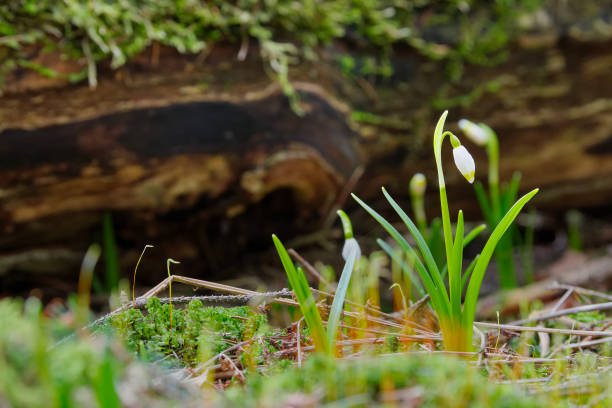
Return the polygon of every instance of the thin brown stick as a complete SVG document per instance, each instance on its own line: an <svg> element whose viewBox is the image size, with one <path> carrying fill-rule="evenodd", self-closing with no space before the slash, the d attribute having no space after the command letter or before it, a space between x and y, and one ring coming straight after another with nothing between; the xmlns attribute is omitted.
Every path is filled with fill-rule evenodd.
<svg viewBox="0 0 612 408"><path fill-rule="evenodd" d="M602 326L599 330L604 331L611 327L612 327L612 320L610 320ZM591 337L587 337L583 340L586 341L590 340L593 338Z"/></svg>
<svg viewBox="0 0 612 408"><path fill-rule="evenodd" d="M560 350L572 349L577 348L590 347L590 346L602 344L607 343L612 341L612 338L608 337L608 338L599 339L597 340L585 341L577 343L573 343L565 345L560 346L559 349Z"/></svg>
<svg viewBox="0 0 612 408"><path fill-rule="evenodd" d="M574 288L571 288L567 290L561 298L556 304L554 308L553 307L552 312L556 312L565 302L574 291Z"/></svg>
<svg viewBox="0 0 612 408"><path fill-rule="evenodd" d="M435 340L433 341L441 340L441 336L436 334L426 335L410 335L377 330L374 329L357 327L343 324L338 325L343 328L347 328L352 330L361 331L367 333L389 336L393 336L398 338L398 340Z"/></svg>
<svg viewBox="0 0 612 408"><path fill-rule="evenodd" d="M166 288L170 282L176 282L226 293L241 295L260 296L261 293L241 288L223 284L186 277L179 275L173 275L170 277L166 278L161 282L142 296L140 297L148 298L154 296ZM271 300L276 303L293 306L300 306L295 300L278 297Z"/></svg>
<svg viewBox="0 0 612 408"><path fill-rule="evenodd" d="M605 302L607 303L602 303L590 305L585 305L561 310L543 314L533 317L525 319L518 320L510 323L510 325L522 325L528 323L541 321L550 319L562 316L584 312L600 310L607 310L612 309L612 302Z"/></svg>
<svg viewBox="0 0 612 408"><path fill-rule="evenodd" d="M297 363L298 367L301 367L302 363L301 341L301 334L300 325L303 319L304 318L300 318L297 323L296 334L297 357Z"/></svg>
<svg viewBox="0 0 612 408"><path fill-rule="evenodd" d="M296 251L291 248L287 252L292 258L303 265L304 269L308 272L317 280L327 286L331 285L317 270Z"/></svg>
<svg viewBox="0 0 612 408"><path fill-rule="evenodd" d="M474 322L475 325L483 327L507 330L540 332L558 334L565 334L579 336L608 337L612 337L612 331L593 331L579 330L563 329L532 327L490 323L484 322Z"/></svg>
<svg viewBox="0 0 612 408"><path fill-rule="evenodd" d="M600 298L612 301L612 295L601 292L572 285L559 283L560 282L554 282L551 286L551 288L556 289L567 289L565 290L573 289L575 292L589 296L600 297Z"/></svg>

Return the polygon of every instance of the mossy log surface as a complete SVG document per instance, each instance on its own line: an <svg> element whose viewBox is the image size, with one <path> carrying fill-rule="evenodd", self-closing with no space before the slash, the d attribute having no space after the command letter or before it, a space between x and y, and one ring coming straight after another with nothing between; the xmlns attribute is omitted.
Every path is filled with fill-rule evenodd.
<svg viewBox="0 0 612 408"><path fill-rule="evenodd" d="M402 201L408 197L408 179L417 171L424 172L433 185L435 178L430 139L436 119L444 108L452 109L446 126L455 132L461 116L488 123L501 136L501 178L507 180L516 169L524 174L520 189L542 188L533 205L540 209L560 212L570 208L600 207L612 203L612 73L611 36L577 35L570 26L563 30L543 31L517 39L506 61L493 67L466 66L460 83L449 83L444 65L399 46L392 54L392 77L348 75L338 68L338 56L350 55L357 61L371 52L341 41L326 49L322 60L293 67L291 75L305 112L302 117L295 115L279 86L269 77L256 51L250 50L245 61L237 61L238 46L219 46L206 56L186 56L156 45L116 71L100 64L97 89L46 78L32 71L13 72L0 103L0 248L0 274L13 277L0 291L16 289L27 279L35 279L43 285L47 276L75 276L83 249L100 235L102 214L113 211L118 243L124 249L120 264L128 271L146 242L160 247L143 266L149 284L166 274L161 266L167 256L182 260L190 275L221 278L252 270L242 254L269 248L271 232L287 237L316 230L337 204L344 202L347 186L370 202L380 199L379 189L383 184ZM464 207L470 217L478 217L473 191L453 168L450 148L445 150L448 188L453 210ZM65 74L82 70L82 64L33 50L32 59ZM465 141L477 160L478 177L484 179L485 152ZM435 194L431 193L431 216L436 214ZM365 169L362 177L353 185L354 178Z"/></svg>

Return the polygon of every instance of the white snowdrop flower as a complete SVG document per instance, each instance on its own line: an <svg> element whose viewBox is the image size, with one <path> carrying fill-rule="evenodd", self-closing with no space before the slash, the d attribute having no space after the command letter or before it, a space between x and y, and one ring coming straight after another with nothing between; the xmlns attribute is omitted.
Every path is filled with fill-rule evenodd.
<svg viewBox="0 0 612 408"><path fill-rule="evenodd" d="M350 239L346 239L343 248L342 253L342 257L346 262L351 252L355 250L357 255L355 259L359 259L361 256L361 250L359 245L356 239L354 238L348 238Z"/></svg>
<svg viewBox="0 0 612 408"><path fill-rule="evenodd" d="M466 119L461 119L458 123L459 127L470 140L476 144L481 146L485 146L488 142L490 137L488 131L481 126Z"/></svg>
<svg viewBox="0 0 612 408"><path fill-rule="evenodd" d="M453 155L455 163L458 169L462 175L466 178L468 182L473 183L475 175L475 163L473 158L464 146L460 145L453 149Z"/></svg>
<svg viewBox="0 0 612 408"><path fill-rule="evenodd" d="M423 196L425 192L426 188L426 180L425 176L421 173L416 173L412 178L410 182L410 190L413 195L418 196Z"/></svg>

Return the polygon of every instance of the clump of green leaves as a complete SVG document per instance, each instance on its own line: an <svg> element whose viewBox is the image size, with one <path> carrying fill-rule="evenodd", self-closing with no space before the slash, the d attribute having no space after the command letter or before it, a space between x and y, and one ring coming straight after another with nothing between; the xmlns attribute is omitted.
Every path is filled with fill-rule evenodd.
<svg viewBox="0 0 612 408"><path fill-rule="evenodd" d="M171 305L162 303L158 298L151 298L146 305L146 314L137 309L130 309L112 318L112 324L125 340L129 349L135 351L144 358L150 360L168 356L177 356L180 364L195 365L201 352L211 352L216 354L228 348L235 343L247 340L255 335L264 335L268 330L266 315L255 312L248 307L205 307L200 300L192 300L185 309L174 308L172 315L172 328L170 324ZM206 344L211 350L199 350L202 343L202 335L206 337Z"/></svg>
<svg viewBox="0 0 612 408"><path fill-rule="evenodd" d="M282 242L274 234L272 238L282 263L311 335L316 351L330 355L334 354L338 326L340 322L346 296L355 264L361 255L361 250L353 235L353 230L351 222L347 214L340 209L337 213L341 219L344 231L345 243L342 253L345 263L338 285L336 289L328 318L327 329L324 328L322 319L303 271L300 267L296 268Z"/></svg>
<svg viewBox="0 0 612 408"><path fill-rule="evenodd" d="M434 153L438 174L443 231L447 262L448 290L444 280L445 276L438 266L423 236L416 225L384 188L382 193L402 220L417 243L419 251L415 250L401 234L392 225L373 209L353 194L353 198L375 218L414 262L415 268L431 300L433 308L437 314L445 348L452 351L472 351L472 333L478 297L483 278L496 246L523 207L539 190L534 190L519 199L509 210L493 230L482 251L463 272L463 254L464 242L471 234L464 235L463 211L459 211L454 235L452 230L442 164L442 144L445 137L449 136L452 145L455 162L459 170L469 182L473 182L475 177L475 165L472 157L454 134L443 129L446 117L448 112L444 112L439 120L434 132L433 143ZM465 300L462 305L464 290Z"/></svg>

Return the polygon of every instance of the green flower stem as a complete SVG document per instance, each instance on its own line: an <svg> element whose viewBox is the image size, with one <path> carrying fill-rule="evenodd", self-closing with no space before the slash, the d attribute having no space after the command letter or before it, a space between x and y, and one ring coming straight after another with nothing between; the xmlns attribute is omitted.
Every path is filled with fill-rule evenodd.
<svg viewBox="0 0 612 408"><path fill-rule="evenodd" d="M502 217L502 211L500 199L499 182L499 144L498 139L494 131L490 127L486 126L485 128L490 134L487 145L487 152L489 160L489 171L488 175L489 189L490 196L495 219L498 220Z"/></svg>
<svg viewBox="0 0 612 408"><path fill-rule="evenodd" d="M461 273L461 269L457 270L457 262L452 262L454 254L453 236L452 232L448 202L443 171L441 149L445 136L449 135L454 136L451 132L443 132L444 124L448 111L444 111L436 127L434 135L434 152L438 174L440 195L441 211L444 239L447 258L447 262L449 285L449 299L451 304L450 315L452 317L460 318L461 309L460 304L461 296L461 292L457 293L457 287L460 291ZM459 307L456 306L459 301Z"/></svg>
<svg viewBox="0 0 612 408"><path fill-rule="evenodd" d="M494 254L499 273L500 285L502 289L510 289L515 288L518 286L516 276L514 269L514 259L513 261L514 248L512 242L512 236L510 233L506 233L501 238Z"/></svg>
<svg viewBox="0 0 612 408"><path fill-rule="evenodd" d="M484 124L480 124L489 134L487 145L487 153L489 161L489 168L488 179L492 216L494 223L498 223L503 214L504 210L500 197L499 176L499 141L495 132L488 126ZM494 256L498 268L500 280L500 287L507 289L518 287L514 269L513 254L512 234L505 234L500 240L496 249ZM493 228L494 224L489 226Z"/></svg>
<svg viewBox="0 0 612 408"><path fill-rule="evenodd" d="M417 225L422 234L428 239L430 238L429 227L428 229L427 223L424 200L424 196L420 194L411 194L411 199L412 207Z"/></svg>
<svg viewBox="0 0 612 408"><path fill-rule="evenodd" d="M442 144L444 139L447 134L452 134L449 132L443 132L444 125L448 112L446 110L441 116L435 129L434 136L434 154L437 168L439 184L441 207L441 212L443 224L444 239L447 259L451 259L452 255L453 237L450 222L450 218L443 171L441 155ZM451 265L449 265L449 276L452 270Z"/></svg>

